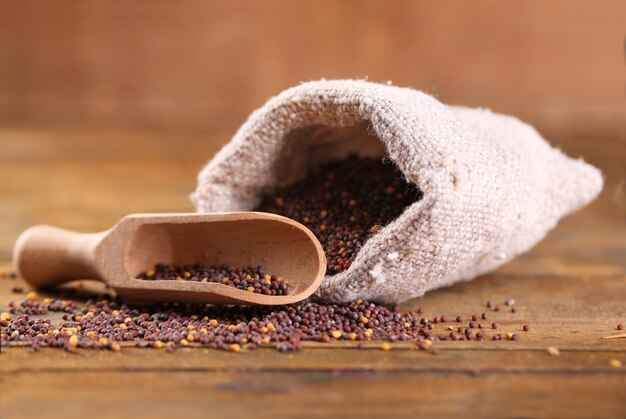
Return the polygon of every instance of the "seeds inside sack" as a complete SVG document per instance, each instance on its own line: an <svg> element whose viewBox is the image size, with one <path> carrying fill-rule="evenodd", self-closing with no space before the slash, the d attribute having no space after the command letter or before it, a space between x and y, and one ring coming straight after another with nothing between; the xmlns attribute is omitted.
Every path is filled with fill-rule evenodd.
<svg viewBox="0 0 626 419"><path fill-rule="evenodd" d="M348 269L360 248L370 236L399 216L406 207L422 198L422 192L415 186L406 182L395 166L390 163L385 164L382 160L351 155L345 160L326 163L313 170L303 179L291 185L264 196L256 210L279 214L295 220L307 226L320 241L327 257L327 275L332 275Z"/></svg>

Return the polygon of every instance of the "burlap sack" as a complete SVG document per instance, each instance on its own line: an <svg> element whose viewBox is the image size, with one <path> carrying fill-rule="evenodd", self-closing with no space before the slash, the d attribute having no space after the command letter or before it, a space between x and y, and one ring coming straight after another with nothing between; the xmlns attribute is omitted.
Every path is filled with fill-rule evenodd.
<svg viewBox="0 0 626 419"><path fill-rule="evenodd" d="M530 126L513 117L497 114L485 109L473 109L444 105L431 96L415 90L361 81L342 80L311 82L284 91L253 113L232 139L199 174L197 190L191 196L199 212L250 210L258 204L261 194L303 176L309 166L354 152L362 154L388 154L409 181L419 186L425 197L406 209L404 213L365 242L348 271L325 278L316 295L324 300L339 302L362 298L382 302L398 302L421 295L429 290L472 278L496 268L529 249L545 236L561 217L586 205L601 191L603 181L599 171L581 160L573 160L551 146Z"/></svg>

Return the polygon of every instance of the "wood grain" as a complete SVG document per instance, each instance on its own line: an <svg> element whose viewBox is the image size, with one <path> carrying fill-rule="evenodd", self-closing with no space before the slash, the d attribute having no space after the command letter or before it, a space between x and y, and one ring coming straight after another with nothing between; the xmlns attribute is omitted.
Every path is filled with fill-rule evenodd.
<svg viewBox="0 0 626 419"><path fill-rule="evenodd" d="M277 92L304 81L322 78L364 78L414 87L435 94L445 102L490 108L523 116L551 136L565 133L623 134L626 115L624 64L624 28L626 5L622 0L529 0L521 2L495 0L432 2L425 0L398 0L391 5L375 0L293 2L276 0L186 1L184 7L170 1L70 0L47 2L4 0L0 6L0 121L70 125L181 127L204 131L224 127L232 133L251 111ZM558 141L568 141L569 135L560 135Z"/></svg>
<svg viewBox="0 0 626 419"><path fill-rule="evenodd" d="M306 344L301 352L283 354L268 348L236 354L199 349L178 349L174 353L123 346L121 353L79 351L76 355L48 348L35 355L20 347L3 348L0 358L0 415L3 419L44 416L49 418L143 416L249 416L252 411L268 417L319 416L360 417L412 417L420 415L439 417L626 417L624 391L626 368L612 368L611 359L626 365L626 339L606 340L601 337L616 333L616 323L626 323L626 234L624 223L626 204L620 200L623 160L618 136L593 141L573 136L566 148L593 158L606 174L607 183L601 197L586 209L563 220L536 248L489 275L430 293L403 305L403 309L424 308L426 316L482 313L488 300L516 299L517 313L489 312L489 321L499 322L499 332L519 333L520 342L438 342L439 356L411 350L409 344L396 343L390 352L381 351L379 343L367 343L364 350L355 349L355 343ZM12 244L20 231L32 224L47 223L84 231L105 230L126 213L149 211L190 211L187 195L195 186L194 175L217 146L198 133L119 130L93 131L88 129L48 130L15 127L0 130L0 270L9 269ZM9 300L21 298L9 291L20 279L0 279L0 312L6 309ZM548 355L547 346L559 347L561 356ZM83 283L85 289L100 289L98 283ZM526 323L532 327L528 333L519 328Z"/></svg>

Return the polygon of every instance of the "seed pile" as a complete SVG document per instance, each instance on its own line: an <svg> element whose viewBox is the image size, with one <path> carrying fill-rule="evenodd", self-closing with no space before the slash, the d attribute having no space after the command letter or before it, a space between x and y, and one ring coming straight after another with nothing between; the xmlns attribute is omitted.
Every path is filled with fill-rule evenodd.
<svg viewBox="0 0 626 419"><path fill-rule="evenodd" d="M325 164L308 174L304 179L264 197L256 210L279 214L295 220L307 226L320 241L327 257L327 274L332 275L348 269L360 247L369 237L401 214L407 206L421 199L422 193L418 188L406 182L393 164L384 164L380 159L362 158L353 155L344 160Z"/></svg>
<svg viewBox="0 0 626 419"><path fill-rule="evenodd" d="M465 324L462 316L456 316L454 321L443 315L429 319L421 314L421 309L416 312L401 313L397 307L392 308L360 300L346 304L321 304L308 301L278 307L234 306L213 306L167 303L133 307L107 295L93 296L83 304L79 304L80 296L69 299L41 299L31 291L21 303L10 302L8 312L2 313L0 319L2 345L12 344L30 347L34 352L43 346L64 348L71 352L79 348L121 350L123 342L133 342L137 347L162 348L171 351L178 347L205 347L230 351L251 350L259 346L275 347L279 351L299 350L302 341L330 342L335 341L383 341L382 349L389 349L388 342L409 341L418 349L437 352L431 345L435 341L519 340L519 335L510 332L490 334L482 323L472 320ZM63 313L60 323L41 317L52 312ZM479 319L478 315L472 315L470 319ZM480 318L485 319L488 315L484 314Z"/></svg>
<svg viewBox="0 0 626 419"><path fill-rule="evenodd" d="M290 289L287 281L283 277L267 274L261 266L253 267L236 268L232 266L224 265L208 265L198 264L178 266L174 265L156 264L154 269L143 272L138 275L136 279L149 280L176 280L181 281L185 280L189 281L205 283L212 282L234 287L243 290L254 293L270 296L279 296L289 294Z"/></svg>

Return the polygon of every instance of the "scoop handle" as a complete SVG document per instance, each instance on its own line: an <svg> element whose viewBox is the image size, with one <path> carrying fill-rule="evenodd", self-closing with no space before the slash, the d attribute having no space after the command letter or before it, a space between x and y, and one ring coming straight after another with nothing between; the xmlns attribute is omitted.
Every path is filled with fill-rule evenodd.
<svg viewBox="0 0 626 419"><path fill-rule="evenodd" d="M105 233L96 233L92 234L78 233L47 225L39 225L30 228L23 232L17 240L13 250L13 262L15 268L23 279L31 285L37 287L46 287L55 285L75 279L95 279L102 280L95 262L95 249Z"/></svg>

